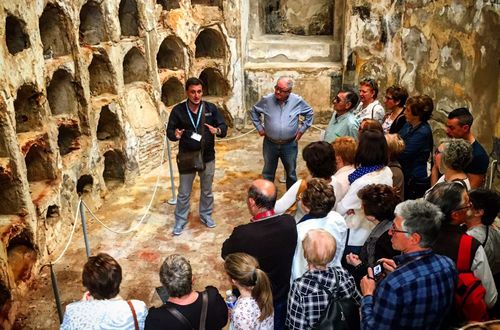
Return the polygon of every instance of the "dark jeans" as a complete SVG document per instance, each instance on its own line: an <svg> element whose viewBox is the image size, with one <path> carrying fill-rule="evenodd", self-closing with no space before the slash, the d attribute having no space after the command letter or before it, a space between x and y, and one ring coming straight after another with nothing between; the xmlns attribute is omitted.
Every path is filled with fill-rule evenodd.
<svg viewBox="0 0 500 330"><path fill-rule="evenodd" d="M264 166L262 173L264 179L274 182L276 170L278 163L278 159L281 159L283 165L286 173L286 184L287 190L297 181L296 172L296 166L298 150L298 143L294 140L286 144L277 144L273 143L266 138L263 138L263 150Z"/></svg>
<svg viewBox="0 0 500 330"><path fill-rule="evenodd" d="M286 297L273 301L274 309L274 330L286 330L285 324L287 311L287 297Z"/></svg>

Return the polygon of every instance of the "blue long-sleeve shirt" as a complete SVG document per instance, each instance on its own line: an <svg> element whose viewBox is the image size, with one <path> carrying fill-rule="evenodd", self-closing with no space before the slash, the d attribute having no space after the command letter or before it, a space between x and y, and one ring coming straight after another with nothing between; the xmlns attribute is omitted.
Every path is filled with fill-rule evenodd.
<svg viewBox="0 0 500 330"><path fill-rule="evenodd" d="M447 257L435 254L430 249L396 256L394 259L398 265L397 269L380 282L373 296L363 296L361 309L362 319L361 324L363 330L406 329L439 329L452 305L457 272L453 261Z"/></svg>
<svg viewBox="0 0 500 330"><path fill-rule="evenodd" d="M293 93L291 93L286 101L281 106L276 99L273 93L265 96L251 108L251 118L254 125L259 132L265 131L266 136L274 140L288 140L294 138L298 132L304 133L312 124L313 120L313 110L303 98ZM299 116L305 117L302 124L299 128Z"/></svg>
<svg viewBox="0 0 500 330"><path fill-rule="evenodd" d="M398 158L403 170L405 181L408 181L411 177L418 178L427 178L427 162L432 151L433 143L432 129L428 123L424 122L413 128L407 121L399 133L405 144L405 148L402 154Z"/></svg>

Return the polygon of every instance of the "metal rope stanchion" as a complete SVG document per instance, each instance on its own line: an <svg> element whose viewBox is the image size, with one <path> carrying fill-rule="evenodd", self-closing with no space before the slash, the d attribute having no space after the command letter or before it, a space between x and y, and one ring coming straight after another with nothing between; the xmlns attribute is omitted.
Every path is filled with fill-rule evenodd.
<svg viewBox="0 0 500 330"><path fill-rule="evenodd" d="M63 315L61 302L59 294L59 291L57 283L57 279L55 273L53 269L53 263L49 264L51 279L52 287L54 296L56 303L57 310L60 323L61 325L63 321Z"/></svg>
<svg viewBox="0 0 500 330"><path fill-rule="evenodd" d="M87 258L88 258L91 256L90 252L90 248L87 233L87 229L85 215L85 211L83 203L80 203L79 206L80 213L82 225L82 229L85 246Z"/></svg>
<svg viewBox="0 0 500 330"><path fill-rule="evenodd" d="M172 164L171 149L168 137L166 136L165 138L167 142L167 151L169 166L170 178L171 184L172 198L167 201L167 203L171 205L175 205L177 201L176 194L174 179L173 169ZM167 124L165 124L165 133L167 130Z"/></svg>

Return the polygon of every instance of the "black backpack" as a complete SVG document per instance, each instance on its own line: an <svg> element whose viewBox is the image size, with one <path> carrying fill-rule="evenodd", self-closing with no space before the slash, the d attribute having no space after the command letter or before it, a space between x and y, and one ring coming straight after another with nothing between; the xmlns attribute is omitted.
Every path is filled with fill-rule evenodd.
<svg viewBox="0 0 500 330"><path fill-rule="evenodd" d="M331 291L319 282L317 282L322 289L329 295L329 301L318 322L314 325L313 330L356 330L360 329L360 320L359 307L354 298L346 298L336 299ZM334 289L334 293L336 291L339 285L337 271L333 268L336 286Z"/></svg>

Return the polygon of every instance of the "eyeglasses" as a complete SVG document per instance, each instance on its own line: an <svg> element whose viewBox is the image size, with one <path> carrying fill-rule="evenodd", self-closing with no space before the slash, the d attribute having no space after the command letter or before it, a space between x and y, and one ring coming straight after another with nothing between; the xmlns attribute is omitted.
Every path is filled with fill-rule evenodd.
<svg viewBox="0 0 500 330"><path fill-rule="evenodd" d="M472 207L472 203L470 201L465 205L460 207L452 211L454 212L458 212L462 210L470 209Z"/></svg>
<svg viewBox="0 0 500 330"><path fill-rule="evenodd" d="M395 99L391 96L387 96L386 94L385 99L388 100L392 100Z"/></svg>
<svg viewBox="0 0 500 330"><path fill-rule="evenodd" d="M341 103L342 101L338 95L334 98L334 101L333 99L334 103Z"/></svg>
<svg viewBox="0 0 500 330"><path fill-rule="evenodd" d="M389 230L392 233L409 233L408 231L400 230L396 228L394 222Z"/></svg>
<svg viewBox="0 0 500 330"><path fill-rule="evenodd" d="M274 88L276 92L283 93L290 93L291 91L291 89L286 90L281 88L277 85L275 85Z"/></svg>
<svg viewBox="0 0 500 330"><path fill-rule="evenodd" d="M434 152L434 155L437 155L442 153L442 151L440 151L437 147Z"/></svg>

